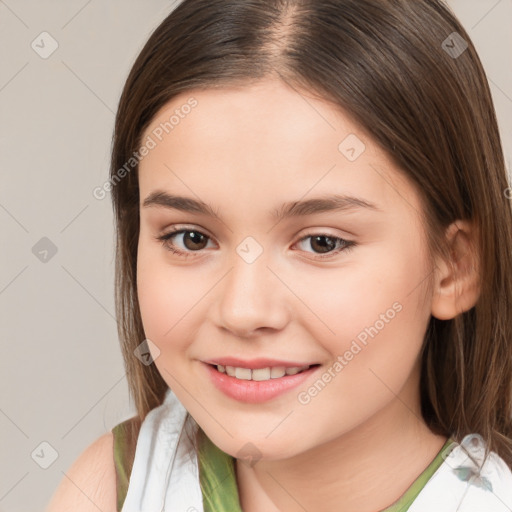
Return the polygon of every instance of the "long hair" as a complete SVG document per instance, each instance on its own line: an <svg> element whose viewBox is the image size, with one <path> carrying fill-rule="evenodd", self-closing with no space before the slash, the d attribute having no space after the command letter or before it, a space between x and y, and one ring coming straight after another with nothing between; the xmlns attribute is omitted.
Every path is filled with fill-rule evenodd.
<svg viewBox="0 0 512 512"><path fill-rule="evenodd" d="M444 239L445 228L458 219L472 220L479 235L475 246L479 259L480 296L474 307L450 320L430 319L423 345L420 391L423 417L431 430L461 440L465 434L476 432L512 467L512 211L505 189L509 186L494 107L484 69L469 36L451 11L439 0L183 0L155 30L136 59L123 90L116 117L112 151L110 183L117 231L115 288L118 329L131 393L141 421L151 409L162 403L167 386L154 364L144 365L133 353L145 338L137 298L136 275L139 222L138 163L132 159L142 144L142 133L160 109L180 92L248 83L275 77L298 89L315 94L350 116L386 153L417 188L424 206L423 219L427 228L429 254L449 255Z"/></svg>

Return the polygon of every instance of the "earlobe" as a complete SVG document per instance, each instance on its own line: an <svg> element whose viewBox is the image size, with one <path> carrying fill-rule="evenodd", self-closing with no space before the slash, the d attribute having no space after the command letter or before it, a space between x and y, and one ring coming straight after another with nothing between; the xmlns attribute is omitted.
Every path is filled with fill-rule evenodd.
<svg viewBox="0 0 512 512"><path fill-rule="evenodd" d="M432 300L432 316L442 320L449 320L470 309L476 304L480 293L478 246L476 238L477 234L475 228L470 222L457 220L446 229L446 238L449 248L450 260L448 261L440 256L436 260L435 277Z"/></svg>

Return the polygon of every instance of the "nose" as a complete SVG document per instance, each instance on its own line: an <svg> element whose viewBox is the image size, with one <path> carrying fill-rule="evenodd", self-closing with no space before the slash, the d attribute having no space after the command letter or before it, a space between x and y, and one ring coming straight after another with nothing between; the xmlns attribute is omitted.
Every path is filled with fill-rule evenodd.
<svg viewBox="0 0 512 512"><path fill-rule="evenodd" d="M249 263L237 254L229 261L233 263L217 291L216 321L219 327L230 332L237 337L249 338L257 336L267 331L283 329L289 320L290 316L290 299L291 293L279 278L276 271L270 267L265 251L254 261Z"/></svg>

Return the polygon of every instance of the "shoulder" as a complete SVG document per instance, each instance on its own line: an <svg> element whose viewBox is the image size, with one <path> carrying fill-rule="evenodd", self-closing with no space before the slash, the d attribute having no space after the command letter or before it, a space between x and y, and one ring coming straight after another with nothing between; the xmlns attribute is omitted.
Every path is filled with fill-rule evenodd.
<svg viewBox="0 0 512 512"><path fill-rule="evenodd" d="M114 437L112 432L108 432L97 439L84 450L64 475L45 512L66 512L70 510L77 512L96 512L100 510L107 512L116 512L116 474L113 457Z"/></svg>
<svg viewBox="0 0 512 512"><path fill-rule="evenodd" d="M435 510L439 512L450 512L454 510L461 512L510 512L512 508L512 472L505 462L499 455L491 451L486 458L486 445L481 435L475 433L465 436L460 443L454 442L442 453L443 463L426 484L410 507L408 512L420 512L426 510Z"/></svg>

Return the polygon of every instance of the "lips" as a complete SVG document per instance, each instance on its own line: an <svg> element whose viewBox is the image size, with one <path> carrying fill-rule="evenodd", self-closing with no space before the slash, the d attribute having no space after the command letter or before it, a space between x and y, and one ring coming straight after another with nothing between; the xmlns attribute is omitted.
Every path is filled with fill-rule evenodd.
<svg viewBox="0 0 512 512"><path fill-rule="evenodd" d="M206 370L212 383L225 395L240 402L251 403L259 403L271 400L300 385L317 371L320 365L316 364L311 365L295 362L264 359L245 361L233 358L222 358L206 362L202 365ZM275 373L275 377L267 378L261 373L268 368ZM235 375L229 375L225 370L231 367L231 374L234 368ZM223 366L220 362L234 364ZM291 374L286 374L287 370L292 370ZM302 371L295 372L298 367ZM224 368L224 372L217 368ZM250 375L250 379L246 378Z"/></svg>
<svg viewBox="0 0 512 512"><path fill-rule="evenodd" d="M204 362L211 365L220 365L225 367L227 366L250 369L260 369L270 367L280 367L289 368L311 366L317 363L308 362L288 361L266 358L261 358L246 360L230 357L222 357L205 361Z"/></svg>

